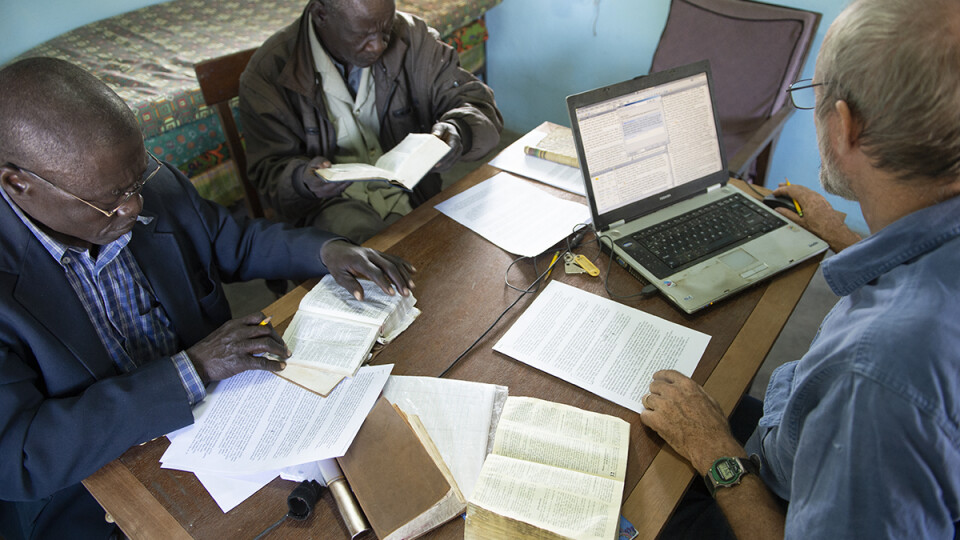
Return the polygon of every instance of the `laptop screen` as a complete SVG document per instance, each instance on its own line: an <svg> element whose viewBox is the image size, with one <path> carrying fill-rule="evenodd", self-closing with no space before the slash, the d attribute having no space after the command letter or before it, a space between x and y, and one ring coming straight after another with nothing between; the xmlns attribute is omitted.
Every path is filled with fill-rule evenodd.
<svg viewBox="0 0 960 540"><path fill-rule="evenodd" d="M702 62L569 97L571 120L588 194L598 227L603 227L619 220L630 220L704 190L711 185L725 183L727 176L710 89L709 67Z"/></svg>

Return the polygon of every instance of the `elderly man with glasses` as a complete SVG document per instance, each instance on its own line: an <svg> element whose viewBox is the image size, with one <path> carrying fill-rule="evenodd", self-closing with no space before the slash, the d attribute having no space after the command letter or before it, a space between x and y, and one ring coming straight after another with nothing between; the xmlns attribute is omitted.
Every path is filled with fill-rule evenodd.
<svg viewBox="0 0 960 540"><path fill-rule="evenodd" d="M705 490L692 489L665 531L663 538L890 538L957 539L960 532L960 313L957 302L960 282L960 13L956 0L856 0L831 24L819 53L814 80L793 90L798 106L813 107L822 161L821 182L826 191L859 202L871 236L857 241L853 238L822 266L826 282L840 298L802 359L783 365L772 374L759 420L745 447L731 432L731 426L742 426L743 403L729 423L716 403L693 381L673 371L658 372L643 399L642 422L657 432L704 477ZM824 215L805 204L804 216ZM798 190L781 190L799 198Z"/></svg>
<svg viewBox="0 0 960 540"><path fill-rule="evenodd" d="M225 208L203 199L180 172L147 153L133 113L115 93L90 74L60 59L37 58L20 61L0 70L0 324L0 535L7 540L22 538L107 538L118 532L79 482L132 446L192 423L191 407L205 397L204 385L250 369L281 370L289 350L260 312L233 320L221 282L266 279L305 279L331 272L339 283L359 298L363 292L356 278L365 275L389 293L410 294L412 268L403 260L355 245L317 229L295 229L268 221L234 220Z"/></svg>

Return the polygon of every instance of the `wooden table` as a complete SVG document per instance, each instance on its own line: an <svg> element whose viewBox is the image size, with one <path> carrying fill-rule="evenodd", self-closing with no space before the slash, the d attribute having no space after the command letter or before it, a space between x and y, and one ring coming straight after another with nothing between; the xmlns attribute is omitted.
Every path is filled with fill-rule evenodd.
<svg viewBox="0 0 960 540"><path fill-rule="evenodd" d="M437 376L459 355L521 294L504 286L504 272L514 257L434 209L433 205L484 180L498 171L484 165L365 244L404 257L417 267L415 296L423 313L415 323L375 357L375 364L395 363L393 374ZM191 473L159 468L158 460L169 443L164 437L133 448L84 481L86 487L131 538L254 538L286 513L286 498L295 483L277 479L225 515ZM448 373L446 377L507 385L511 395L533 396L617 416L631 423L631 437L622 514L636 526L642 538L655 538L693 478L694 470L639 421L639 415L564 381L493 351L492 347L535 297L527 294L477 346ZM659 296L624 301L629 305L712 336L694 376L729 414L744 393L816 270L819 258L691 316L682 313ZM325 494L310 519L300 522L288 519L265 537L269 538L348 538L330 494ZM606 297L602 281L610 258L598 255L596 243L586 243L577 250L598 264L602 277L568 276L558 267L550 277ZM311 283L305 283L265 309L282 332ZM616 266L609 273L609 288L621 296L639 291L640 283ZM516 285L530 283L538 273L530 262L521 262L510 269L509 280ZM426 538L463 538L463 520L457 519L430 533ZM580 197L534 182L552 194L574 200ZM550 263L552 250L536 260L540 272Z"/></svg>

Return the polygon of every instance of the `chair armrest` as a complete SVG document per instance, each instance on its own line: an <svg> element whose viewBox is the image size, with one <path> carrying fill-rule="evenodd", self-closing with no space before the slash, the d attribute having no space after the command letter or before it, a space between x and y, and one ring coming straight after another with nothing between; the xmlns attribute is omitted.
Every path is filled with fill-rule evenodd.
<svg viewBox="0 0 960 540"><path fill-rule="evenodd" d="M728 169L731 175L738 178L742 178L749 168L751 164L761 153L781 132L786 122L793 113L795 109L788 103L763 123L757 130L744 144L736 154L728 161Z"/></svg>

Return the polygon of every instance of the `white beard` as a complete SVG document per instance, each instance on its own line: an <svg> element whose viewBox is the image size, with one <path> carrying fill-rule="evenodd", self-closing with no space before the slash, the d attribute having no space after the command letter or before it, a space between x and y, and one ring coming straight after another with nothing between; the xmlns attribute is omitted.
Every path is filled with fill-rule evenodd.
<svg viewBox="0 0 960 540"><path fill-rule="evenodd" d="M818 129L818 144L821 156L820 179L821 185L826 192L836 195L848 200L856 202L857 198L851 187L851 182L849 177L839 170L836 157L831 146L824 125L824 129Z"/></svg>

